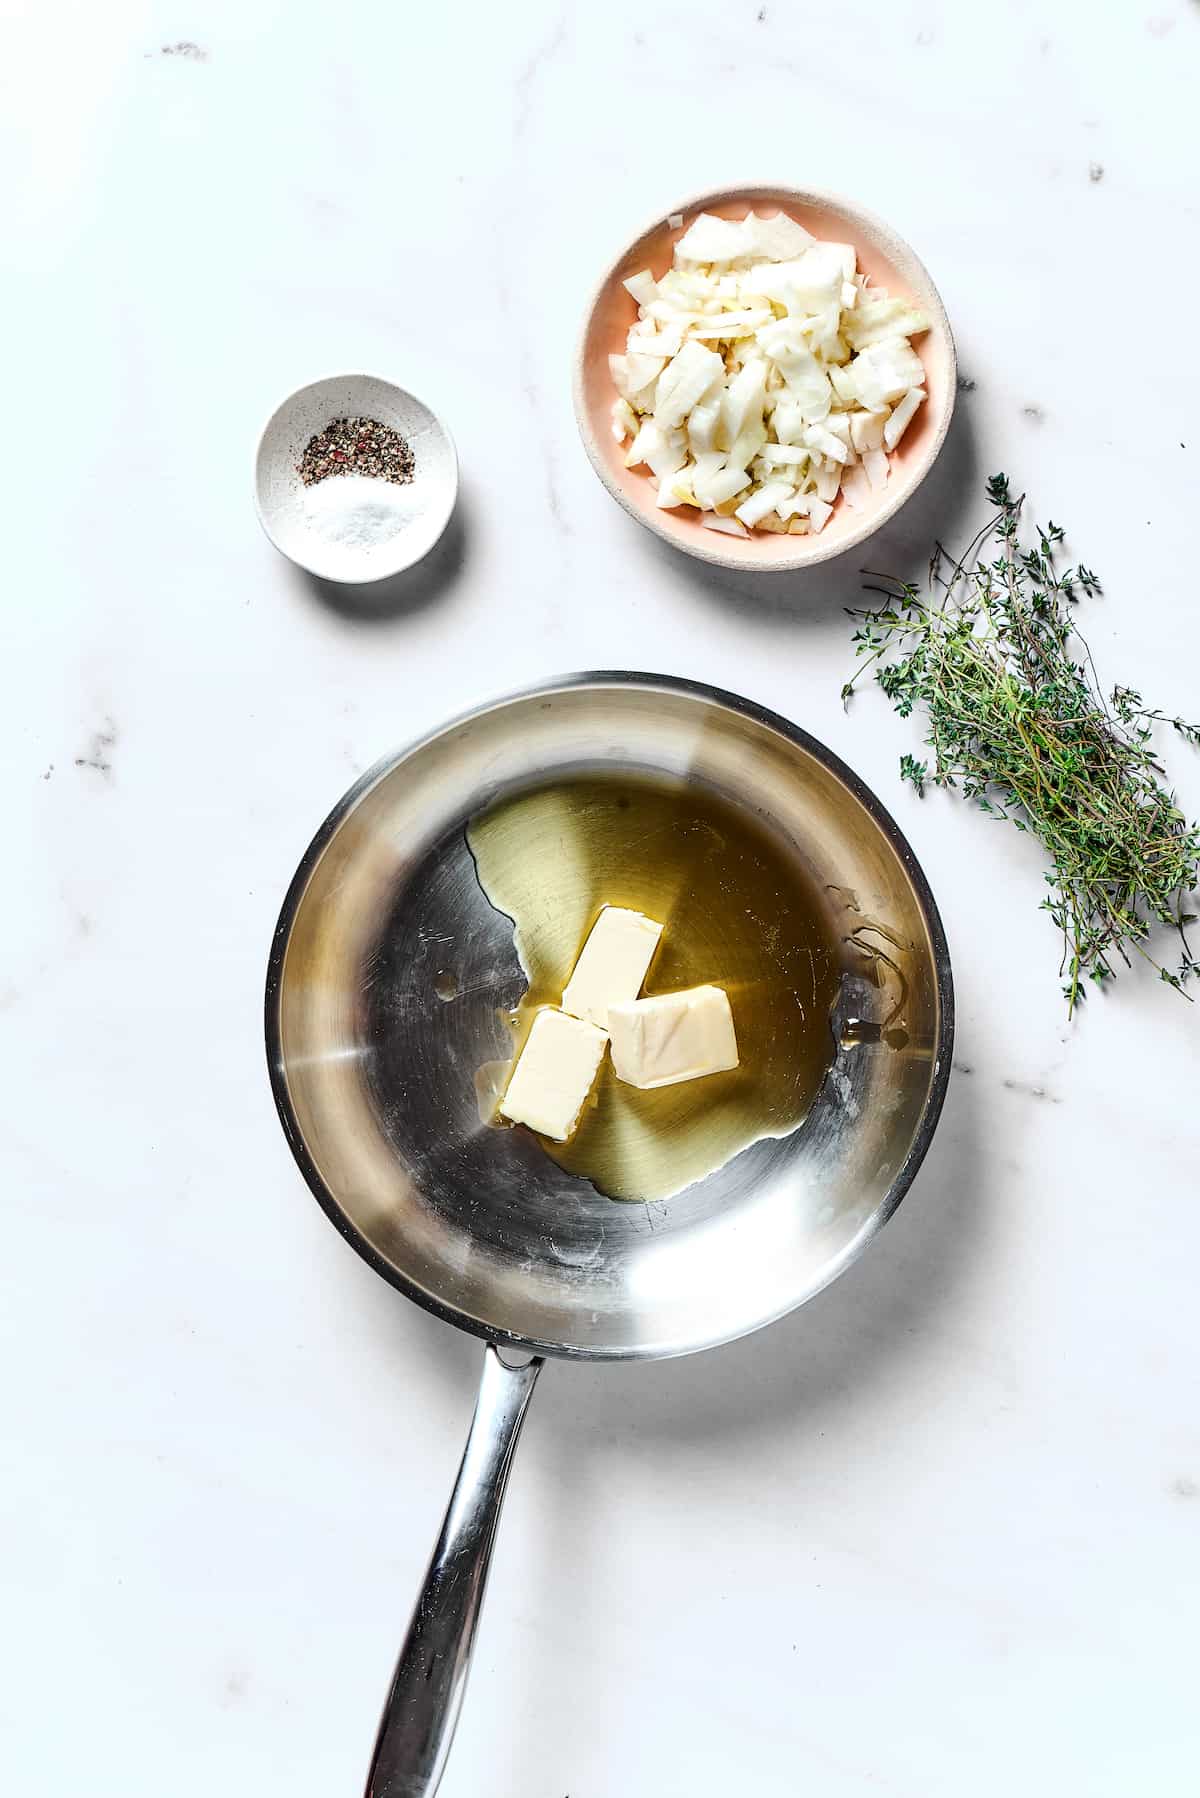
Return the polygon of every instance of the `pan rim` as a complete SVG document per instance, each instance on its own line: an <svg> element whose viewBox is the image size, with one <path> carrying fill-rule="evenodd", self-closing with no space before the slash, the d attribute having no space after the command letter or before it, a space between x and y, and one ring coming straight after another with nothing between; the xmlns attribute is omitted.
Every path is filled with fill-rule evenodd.
<svg viewBox="0 0 1200 1798"><path fill-rule="evenodd" d="M955 1032L955 1000L949 948L940 913L925 873L903 831L870 787L834 751L784 716L729 690L689 678L638 671L593 670L551 677L466 709L371 765L336 802L312 837L287 888L271 940L264 996L265 1047L271 1090L285 1138L309 1190L340 1234L373 1270L422 1309L486 1342L557 1359L617 1362L676 1358L733 1342L766 1327L803 1306L845 1272L892 1217L913 1183L939 1122L949 1084ZM886 837L910 880L930 937L938 1005L938 1026L930 1088L916 1133L883 1201L826 1270L822 1279L794 1301L746 1326L686 1345L587 1348L501 1330L460 1312L414 1282L384 1258L349 1219L312 1159L292 1106L283 1061L279 1000L283 967L293 925L312 872L342 822L375 784L420 750L461 725L535 697L604 685L655 690L703 698L759 723L809 753L850 790Z"/></svg>

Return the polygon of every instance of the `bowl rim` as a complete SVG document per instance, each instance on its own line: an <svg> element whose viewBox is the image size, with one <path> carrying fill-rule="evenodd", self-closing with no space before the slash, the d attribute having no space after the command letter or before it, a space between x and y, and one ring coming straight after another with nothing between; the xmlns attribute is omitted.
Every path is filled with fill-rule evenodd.
<svg viewBox="0 0 1200 1798"><path fill-rule="evenodd" d="M900 827L869 786L836 753L799 726L770 709L731 691L689 678L635 671L597 670L572 673L528 685L459 712L369 767L338 800L313 835L287 888L271 939L264 993L264 1038L270 1085L282 1130L305 1182L333 1225L369 1266L405 1296L445 1322L487 1342L558 1359L618 1362L675 1358L725 1344L766 1327L809 1302L851 1266L897 1210L921 1166L940 1119L950 1079L955 1035L955 999L949 948L940 913L921 864ZM372 787L423 748L469 721L538 696L604 685L670 692L717 703L769 728L812 755L851 791L886 837L911 882L929 933L938 1006L938 1025L930 1087L912 1141L881 1203L824 1271L822 1278L797 1300L739 1330L668 1350L624 1347L585 1349L497 1329L456 1310L425 1290L388 1262L350 1220L324 1181L310 1153L291 1102L283 1062L279 1003L284 963L294 921L313 870L339 826Z"/></svg>
<svg viewBox="0 0 1200 1798"><path fill-rule="evenodd" d="M253 455L251 484L256 516L267 540L280 555L315 578L339 586L360 586L390 579L418 565L432 550L445 532L456 506L460 481L460 464L455 440L443 417L420 394L385 375L375 374L363 369L325 373L304 381L283 396L267 416L256 438ZM283 546L274 535L263 510L260 489L260 465L266 436L280 414L304 393L333 381L368 381L387 387L424 408L442 436L449 452L451 469L446 514L431 542L419 556L383 568L334 576L313 567L310 563ZM397 543L403 540L405 532L396 532Z"/></svg>
<svg viewBox="0 0 1200 1798"><path fill-rule="evenodd" d="M926 265L909 243L884 220L855 201L829 190L794 188L771 181L710 189L654 214L625 244L593 288L574 350L572 389L577 426L590 463L609 494L634 519L677 552L728 570L772 574L800 571L834 559L861 544L889 521L915 494L941 455L953 416L957 397L957 350L946 307ZM949 355L947 398L929 451L911 486L886 499L847 535L834 540L797 538L811 547L761 564L726 547L733 540L711 531L712 542L681 542L662 529L654 512L635 504L610 475L593 430L584 392L587 341L598 305L632 246L677 213L685 216L713 204L734 202L765 194L781 196L779 203L838 209L880 239L884 253L911 261L928 285L928 308L944 336Z"/></svg>

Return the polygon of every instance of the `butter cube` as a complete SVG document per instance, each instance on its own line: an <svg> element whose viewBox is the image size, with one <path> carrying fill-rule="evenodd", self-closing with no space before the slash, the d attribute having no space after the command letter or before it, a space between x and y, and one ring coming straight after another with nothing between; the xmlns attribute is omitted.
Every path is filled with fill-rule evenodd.
<svg viewBox="0 0 1200 1798"><path fill-rule="evenodd" d="M655 1089L738 1067L739 1057L728 994L718 986L708 985L610 1006L608 1016L614 1067L619 1079L640 1089Z"/></svg>
<svg viewBox="0 0 1200 1798"><path fill-rule="evenodd" d="M659 942L664 927L632 909L604 906L588 937L560 1001L564 1011L606 1030L610 1005L636 999Z"/></svg>
<svg viewBox="0 0 1200 1798"><path fill-rule="evenodd" d="M556 1141L566 1141L574 1131L604 1055L608 1040L604 1030L549 1006L538 1012L499 1106L502 1115Z"/></svg>

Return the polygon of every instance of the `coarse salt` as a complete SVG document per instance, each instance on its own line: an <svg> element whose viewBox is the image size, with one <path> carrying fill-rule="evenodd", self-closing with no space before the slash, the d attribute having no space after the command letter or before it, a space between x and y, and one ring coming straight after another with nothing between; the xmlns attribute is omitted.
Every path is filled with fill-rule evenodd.
<svg viewBox="0 0 1200 1798"><path fill-rule="evenodd" d="M303 497L304 516L309 526L328 541L352 548L370 548L388 541L402 529L412 510L411 497L406 504L400 497L404 490L395 483L378 477L343 475L326 478L305 489Z"/></svg>

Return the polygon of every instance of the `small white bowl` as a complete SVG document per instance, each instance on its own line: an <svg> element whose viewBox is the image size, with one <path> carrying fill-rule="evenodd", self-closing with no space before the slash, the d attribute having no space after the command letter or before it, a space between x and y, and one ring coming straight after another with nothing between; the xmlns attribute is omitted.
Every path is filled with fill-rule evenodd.
<svg viewBox="0 0 1200 1798"><path fill-rule="evenodd" d="M440 538L452 514L457 496L458 470L454 444L444 424L421 400L393 383L365 374L349 374L322 379L298 389L277 408L264 428L255 457L255 505L265 533L280 552L315 575L339 583L365 583L396 575L421 560ZM401 528L381 542L365 545L341 543L328 537L311 521L304 501L327 483L304 486L297 468L309 439L340 417L370 417L402 434L413 450L414 470L412 481L394 485L389 497L405 510Z"/></svg>

